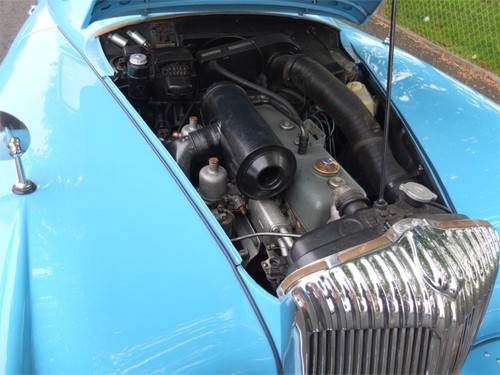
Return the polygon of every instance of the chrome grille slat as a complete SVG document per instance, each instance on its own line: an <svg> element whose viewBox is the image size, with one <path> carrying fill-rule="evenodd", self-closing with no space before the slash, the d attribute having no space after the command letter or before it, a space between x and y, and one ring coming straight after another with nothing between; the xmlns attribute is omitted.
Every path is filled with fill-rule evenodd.
<svg viewBox="0 0 500 375"><path fill-rule="evenodd" d="M385 374L388 372L387 369L387 365L389 350L389 339L388 330L381 330L381 342L382 354L381 352L379 363L379 367L377 373Z"/></svg>
<svg viewBox="0 0 500 375"><path fill-rule="evenodd" d="M318 361L317 357L320 351L319 352L317 342L318 336L317 332L316 334L311 335L310 346L311 346L309 352L312 358L309 362L310 367L308 372L314 374L319 373L319 372L317 368Z"/></svg>
<svg viewBox="0 0 500 375"><path fill-rule="evenodd" d="M417 373L422 374L427 372L429 362L433 363L435 359L437 359L432 350L433 348L433 343L431 339L431 335L430 331L426 329L427 330L423 330L422 341L421 339L420 357L418 362L418 366Z"/></svg>
<svg viewBox="0 0 500 375"><path fill-rule="evenodd" d="M394 374L398 361L398 352L399 342L400 336L404 334L402 332L405 330L401 330L394 328L393 328L391 334L392 332L391 338L391 342L389 345L391 352L388 363L389 367L389 371L386 371L390 374Z"/></svg>
<svg viewBox="0 0 500 375"><path fill-rule="evenodd" d="M365 374L369 373L371 366L370 366L374 356L373 353L374 348L373 348L372 344L373 336L373 330L369 329L364 331L364 334L363 347L361 351L360 356L364 354L364 358L362 358L362 364L363 362L362 370L359 372Z"/></svg>
<svg viewBox="0 0 500 375"><path fill-rule="evenodd" d="M365 359L362 357L362 353L359 353L361 352L364 345L364 331L362 330L355 330L354 333L355 337L353 355L353 373L361 373L362 369L362 361Z"/></svg>
<svg viewBox="0 0 500 375"><path fill-rule="evenodd" d="M401 329L396 332L397 334L397 342L395 343L394 354L394 360L392 361L393 365L392 369L391 367L390 373L394 373L398 374L402 373L402 363L404 359L404 357L400 354L402 354L400 349L396 350L396 348L400 348L400 347L404 348L404 346L406 335L406 329Z"/></svg>
<svg viewBox="0 0 500 375"><path fill-rule="evenodd" d="M381 329L376 329L375 331L374 338L374 342L373 349L374 349L372 357L373 359L373 364L371 368L372 372L376 373L379 366L379 361L381 356L379 352L382 331Z"/></svg>
<svg viewBox="0 0 500 375"><path fill-rule="evenodd" d="M422 332L425 331L421 328L420 328L418 329L417 330L417 334L414 342L415 352L411 362L411 370L409 373L413 374L417 373L418 367L418 366L421 362L421 348Z"/></svg>
<svg viewBox="0 0 500 375"><path fill-rule="evenodd" d="M318 351L319 355L318 362L318 367L319 373L325 373L327 364L326 365L328 349L328 345L329 346L327 342L328 338L326 332L328 331L323 331L324 333L320 335L319 339L320 345L320 350Z"/></svg>
<svg viewBox="0 0 500 375"><path fill-rule="evenodd" d="M347 346L346 344L348 341L346 337L346 331L340 331L342 332L337 332L337 342L338 346L344 348L339 354L338 359L339 357L338 368L343 370L346 366L346 362Z"/></svg>
<svg viewBox="0 0 500 375"><path fill-rule="evenodd" d="M462 356L466 355L465 350L468 346L469 347L471 343L472 345L473 335L469 334L468 336L467 333L470 333L473 325L474 315L474 309L469 317L468 316L464 328L464 332L458 345L460 351L458 357L457 355L457 359L462 357ZM455 360L455 361L452 366L452 367L458 371L460 369L456 369L457 365L457 360Z"/></svg>
<svg viewBox="0 0 500 375"><path fill-rule="evenodd" d="M335 338L335 331L329 331L331 330L327 331L327 335L330 345L331 351L328 360L329 365L328 366L327 371L325 371L325 374L333 374L335 371L335 354L331 354L333 353L337 353L337 351L341 351L341 349L336 347Z"/></svg>
<svg viewBox="0 0 500 375"><path fill-rule="evenodd" d="M326 332L326 340L328 345L328 349L326 352L329 354L333 353L335 351L335 347L333 343L333 337L332 337L334 332L330 330L329 330L327 331ZM328 354L327 361L327 365L325 369L325 374L329 374L333 373L334 369L334 365L333 356L329 355Z"/></svg>
<svg viewBox="0 0 500 375"><path fill-rule="evenodd" d="M344 335L345 337L345 341L344 360L344 368L347 373L352 373L353 369L353 358L355 353L354 352L354 331L350 330L349 331L345 331Z"/></svg>
<svg viewBox="0 0 500 375"><path fill-rule="evenodd" d="M410 373L411 363L411 359L413 354L413 350L414 334L415 330L414 328L410 328L406 330L406 332L405 343L403 353L403 358L400 369L398 366L398 373L406 373L404 374Z"/></svg>
<svg viewBox="0 0 500 375"><path fill-rule="evenodd" d="M422 219L411 219L413 224L406 227L392 244L340 263L333 255L328 268L303 276L285 292L282 298L292 298L296 310L295 325L300 337L300 349L303 361L303 372L312 374L357 373L455 373L459 371L469 351L487 307L498 268L500 246L498 234L490 227L478 225L470 227L434 224Z"/></svg>

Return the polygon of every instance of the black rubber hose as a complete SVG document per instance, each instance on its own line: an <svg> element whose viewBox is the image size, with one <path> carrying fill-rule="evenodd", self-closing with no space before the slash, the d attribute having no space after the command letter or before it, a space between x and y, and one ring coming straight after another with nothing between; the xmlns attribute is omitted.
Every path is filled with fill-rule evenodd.
<svg viewBox="0 0 500 375"><path fill-rule="evenodd" d="M323 65L304 55L282 55L270 62L271 72L280 74L285 81L294 85L328 113L353 146L353 150L374 191L378 191L382 172L383 142L383 132L380 126L359 98L328 70ZM398 189L400 184L408 179L406 171L398 164L390 150L388 150L386 172L386 196L389 201L395 201L400 193Z"/></svg>
<svg viewBox="0 0 500 375"><path fill-rule="evenodd" d="M208 159L210 157L219 153L221 136L220 133L220 128L218 124L213 124L195 131L194 131L183 137L178 139L166 142L165 147L174 158L184 173L189 178L191 175L191 168L193 160L203 161Z"/></svg>
<svg viewBox="0 0 500 375"><path fill-rule="evenodd" d="M298 154L306 154L308 145L308 132L306 127L298 114L291 104L279 95L263 87L249 81L233 73L222 67L214 60L209 62L209 67L228 79L244 87L257 91L279 103L276 107L283 114L288 117L299 126L300 132L298 150ZM283 108L285 108L287 112L283 113Z"/></svg>

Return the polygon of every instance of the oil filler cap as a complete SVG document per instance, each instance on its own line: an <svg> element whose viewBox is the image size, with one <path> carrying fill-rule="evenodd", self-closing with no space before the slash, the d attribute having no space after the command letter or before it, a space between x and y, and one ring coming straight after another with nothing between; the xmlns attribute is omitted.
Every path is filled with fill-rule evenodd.
<svg viewBox="0 0 500 375"><path fill-rule="evenodd" d="M147 56L141 53L135 53L130 56L129 61L131 64L139 66L142 66L147 64Z"/></svg>
<svg viewBox="0 0 500 375"><path fill-rule="evenodd" d="M326 176L332 176L337 175L340 169L340 165L332 158L326 158L324 159L318 159L314 161L313 165L313 169L320 174Z"/></svg>
<svg viewBox="0 0 500 375"><path fill-rule="evenodd" d="M437 195L435 194L426 187L420 184L413 182L407 182L399 186L399 189L405 193L407 197L416 202L423 203L428 203L436 199Z"/></svg>

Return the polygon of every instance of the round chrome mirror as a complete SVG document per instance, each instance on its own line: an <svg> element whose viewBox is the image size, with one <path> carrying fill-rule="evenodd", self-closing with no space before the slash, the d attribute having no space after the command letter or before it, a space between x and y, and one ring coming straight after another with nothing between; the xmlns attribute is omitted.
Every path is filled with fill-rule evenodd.
<svg viewBox="0 0 500 375"><path fill-rule="evenodd" d="M17 156L13 154L9 144L13 138L19 138L19 145L23 154L28 148L31 140L29 131L25 124L11 114L1 111L0 112L0 160L11 160Z"/></svg>
<svg viewBox="0 0 500 375"><path fill-rule="evenodd" d="M30 144L30 136L28 128L18 119L12 115L6 112L0 111L0 160L10 160L14 158L18 177L18 181L14 183L12 189L13 193L20 195L30 194L36 190L36 184L26 178L21 160L21 157L28 148Z"/></svg>

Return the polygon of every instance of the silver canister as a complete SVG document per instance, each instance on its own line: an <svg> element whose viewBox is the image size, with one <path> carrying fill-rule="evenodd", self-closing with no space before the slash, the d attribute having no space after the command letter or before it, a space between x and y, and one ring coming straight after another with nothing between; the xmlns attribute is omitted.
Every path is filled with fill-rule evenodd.
<svg viewBox="0 0 500 375"><path fill-rule="evenodd" d="M215 157L209 158L209 164L201 169L199 175L199 191L200 195L207 204L213 204L222 200L227 191L228 177L226 169L219 165L219 160Z"/></svg>
<svg viewBox="0 0 500 375"><path fill-rule="evenodd" d="M198 123L198 119L196 116L193 116L189 117L189 123L183 126L181 130L181 137L188 135L190 132L195 131L201 129L201 127Z"/></svg>
<svg viewBox="0 0 500 375"><path fill-rule="evenodd" d="M149 67L148 60L147 56L141 53L135 53L130 56L127 66L127 75L129 86L129 96L133 99L137 99L144 100L149 97L149 86L148 82L149 74Z"/></svg>

